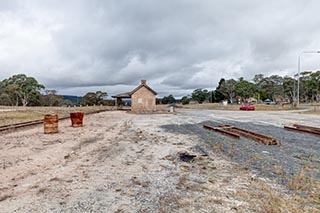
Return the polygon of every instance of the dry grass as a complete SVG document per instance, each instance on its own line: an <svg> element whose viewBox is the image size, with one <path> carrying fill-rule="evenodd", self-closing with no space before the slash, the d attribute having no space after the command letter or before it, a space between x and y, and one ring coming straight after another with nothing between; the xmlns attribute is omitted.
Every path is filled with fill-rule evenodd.
<svg viewBox="0 0 320 213"><path fill-rule="evenodd" d="M7 107L1 106L0 109L0 126L5 125L28 121L36 120L41 119L47 114L58 114L59 117L64 117L69 116L70 111L71 112L75 112L80 111L86 113L87 113L99 110L111 108L109 107L102 107L98 106L92 107Z"/></svg>
<svg viewBox="0 0 320 213"><path fill-rule="evenodd" d="M0 110L0 125L5 125L27 121L40 119L43 117L39 114L31 111L28 112L18 111L13 111L1 112Z"/></svg>
<svg viewBox="0 0 320 213"><path fill-rule="evenodd" d="M298 174L291 180L289 181L288 185L290 189L296 191L296 192L304 194L308 201L310 203L320 208L320 181L313 178L309 176L305 175L305 172L303 168L302 168Z"/></svg>
<svg viewBox="0 0 320 213"><path fill-rule="evenodd" d="M224 153L225 151L223 144L224 143L217 142L219 143L214 144L213 149L215 153Z"/></svg>
<svg viewBox="0 0 320 213"><path fill-rule="evenodd" d="M280 189L278 189L258 179L254 181L249 189L236 192L236 196L243 199L251 201L249 203L252 209L258 210L258 212L274 213L279 212L292 212L296 213L313 212L319 212L318 205L315 200L310 200L310 197L301 196L293 191L291 193L287 193Z"/></svg>
<svg viewBox="0 0 320 213"><path fill-rule="evenodd" d="M320 107L318 106L319 107L314 107L312 110L301 112L303 114L309 114L316 115L320 115Z"/></svg>
<svg viewBox="0 0 320 213"><path fill-rule="evenodd" d="M291 180L289 182L289 188L293 190L301 190L305 191L306 190L310 190L314 184L312 179L306 176L304 170L305 169L301 169L299 173Z"/></svg>
<svg viewBox="0 0 320 213"><path fill-rule="evenodd" d="M246 192L250 198L256 201L259 205L263 212L294 212L298 213L307 212L320 212L320 182L313 179L305 174L304 169L301 169L299 173L292 179L288 183L289 193L285 193L280 190L275 189L263 182L258 180L255 184L257 190L252 191L250 190Z"/></svg>

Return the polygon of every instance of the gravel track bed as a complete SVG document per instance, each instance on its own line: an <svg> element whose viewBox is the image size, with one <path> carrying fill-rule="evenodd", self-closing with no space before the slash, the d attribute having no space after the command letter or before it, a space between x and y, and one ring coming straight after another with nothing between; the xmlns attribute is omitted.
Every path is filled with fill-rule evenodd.
<svg viewBox="0 0 320 213"><path fill-rule="evenodd" d="M205 121L200 123L194 124L170 125L162 126L166 131L184 134L196 135L203 140L197 147L204 151L209 147L214 151L243 166L266 178L273 179L280 183L285 184L301 171L302 167L307 175L315 179L320 179L320 137L288 131L282 128L270 125L260 125L248 122L239 122L233 121L223 122L218 120L214 122L210 121ZM241 136L240 140L236 139L202 128L203 124L213 126L217 126L223 124L227 124L251 131L271 136L276 138L280 141L281 145L265 145L246 138Z"/></svg>

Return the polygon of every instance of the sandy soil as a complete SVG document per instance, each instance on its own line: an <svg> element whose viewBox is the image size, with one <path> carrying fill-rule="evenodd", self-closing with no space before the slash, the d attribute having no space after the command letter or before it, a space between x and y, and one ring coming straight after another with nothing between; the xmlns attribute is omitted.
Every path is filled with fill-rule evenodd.
<svg viewBox="0 0 320 213"><path fill-rule="evenodd" d="M72 128L69 120L59 121L59 133L50 135L44 134L42 125L9 133L1 133L0 154L0 206L1 212L234 212L252 212L259 211L259 205L252 203L252 199L247 192L257 188L257 178L248 171L240 166L229 162L207 150L208 156L201 156L205 154L195 148L200 139L195 136L184 134L175 134L164 130L161 126L175 123L192 122L192 117L189 121L178 115L165 114L159 115L136 115L123 112L105 112L86 116L84 120L84 127ZM191 162L181 161L177 153L182 150L186 150L198 156Z"/></svg>

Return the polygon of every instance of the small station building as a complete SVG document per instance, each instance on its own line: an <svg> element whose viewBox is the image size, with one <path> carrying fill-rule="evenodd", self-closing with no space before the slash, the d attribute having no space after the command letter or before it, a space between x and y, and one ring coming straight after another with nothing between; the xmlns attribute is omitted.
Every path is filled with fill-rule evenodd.
<svg viewBox="0 0 320 213"><path fill-rule="evenodd" d="M131 111L135 113L147 113L156 111L156 97L157 93L147 85L146 80L141 80L141 81L140 85L130 92L120 94L112 96L112 97L116 99L115 103L118 110L118 108L120 103L122 103L122 99L130 98L131 100Z"/></svg>

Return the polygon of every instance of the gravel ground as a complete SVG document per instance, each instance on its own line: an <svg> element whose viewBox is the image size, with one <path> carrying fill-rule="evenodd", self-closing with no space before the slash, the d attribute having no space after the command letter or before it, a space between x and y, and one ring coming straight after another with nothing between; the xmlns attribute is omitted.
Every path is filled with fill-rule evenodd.
<svg viewBox="0 0 320 213"><path fill-rule="evenodd" d="M252 122L242 122L222 119L218 119L212 119L193 124L175 124L162 126L166 131L184 134L196 135L203 140L198 147L202 150L206 150L209 146L218 153L228 158L228 159L241 165L264 177L277 180L280 183L285 184L301 171L304 167L306 174L315 179L320 179L320 137L308 134L303 134L285 130L281 127L273 125L263 125ZM202 128L203 124L213 126L217 126L223 124L227 124L274 137L280 141L282 145L265 145L246 138L241 136L240 140L236 139Z"/></svg>
<svg viewBox="0 0 320 213"><path fill-rule="evenodd" d="M287 176L293 175L304 163L308 164L309 171L318 177L320 172L312 167L319 166L319 140L312 136L284 131L276 125L263 125L251 120L246 123L237 122L236 113L222 112L218 116L212 111L184 111L174 114L136 115L118 111L95 114L85 117L83 128L72 128L68 120L59 121L59 133L51 135L43 134L43 125L22 129L17 131L1 133L0 154L0 212L63 212L67 213L80 212L131 212L135 213L156 212L283 212L312 212L313 207L309 201L296 204L296 199L281 185L260 176L267 177L283 183L288 180ZM282 146L266 146L247 139L235 140L201 128L204 123L215 125L226 120L232 125L238 125L272 135L282 142ZM186 151L198 156L191 162L181 161L177 153L181 151ZM250 118L255 113L240 113L239 116ZM284 114L285 120L291 120L296 115ZM278 124L280 119L273 118ZM308 144L313 143L312 149ZM222 119L225 115L229 119Z"/></svg>
<svg viewBox="0 0 320 213"><path fill-rule="evenodd" d="M136 115L123 112L104 112L84 117L85 126L81 128L70 128L70 121L66 120L59 122L59 133L50 135L43 134L43 126L41 125L6 133L1 133L0 154L0 212L63 212L67 213L94 212L128 212L132 213L141 212L234 212L238 210L242 212L255 212L258 207L251 201L255 196L242 197L239 193L250 194L258 180L251 181L251 174L246 170L241 169L231 163L212 154L205 157L199 156L191 162L182 162L176 154L183 149L200 156L195 148L198 140L198 136L169 133L159 126L172 123L176 116L167 114L157 115ZM186 118L182 117L178 122L182 122Z"/></svg>

